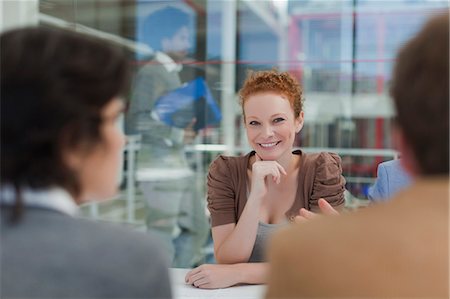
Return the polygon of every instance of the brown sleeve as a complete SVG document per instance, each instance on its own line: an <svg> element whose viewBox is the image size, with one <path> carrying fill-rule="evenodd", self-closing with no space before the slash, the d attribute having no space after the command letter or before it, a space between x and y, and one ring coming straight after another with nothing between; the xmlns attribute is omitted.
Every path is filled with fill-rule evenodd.
<svg viewBox="0 0 450 299"><path fill-rule="evenodd" d="M207 181L207 206L211 215L211 227L231 223L236 223L235 202L235 191L232 184L231 176L232 176L230 168L228 164L229 162L228 157L220 156L214 160L210 166Z"/></svg>
<svg viewBox="0 0 450 299"><path fill-rule="evenodd" d="M321 152L316 161L316 170L313 184L313 188L309 203L311 211L317 212L320 211L318 204L318 199L323 198L326 200L333 206L338 209L338 210L344 206L344 202L345 180L342 174L341 160L338 154Z"/></svg>

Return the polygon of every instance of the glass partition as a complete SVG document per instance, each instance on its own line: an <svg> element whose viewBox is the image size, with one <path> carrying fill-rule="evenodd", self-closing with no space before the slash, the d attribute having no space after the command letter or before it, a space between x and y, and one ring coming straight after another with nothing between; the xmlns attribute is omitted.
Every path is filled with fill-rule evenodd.
<svg viewBox="0 0 450 299"><path fill-rule="evenodd" d="M175 267L190 267L204 261L211 261L211 248L207 246L209 227L205 196L208 165L219 154L245 155L250 149L246 139L237 95L248 70L278 69L290 71L301 82L305 99L305 126L296 138L296 146L307 152L334 151L342 157L349 206L364 205L368 187L373 183L378 163L398 157L390 133L395 113L389 98L390 76L396 52L408 38L414 34L428 16L448 7L447 1L380 1L358 0L324 1L304 0L285 1L203 0L192 1L96 0L40 0L39 5L40 26L57 26L79 31L118 44L128 53L133 72L133 80L127 101L128 105L123 127L128 137L120 195L114 200L84 207L85 216L126 223L144 231L154 231L173 255Z"/></svg>

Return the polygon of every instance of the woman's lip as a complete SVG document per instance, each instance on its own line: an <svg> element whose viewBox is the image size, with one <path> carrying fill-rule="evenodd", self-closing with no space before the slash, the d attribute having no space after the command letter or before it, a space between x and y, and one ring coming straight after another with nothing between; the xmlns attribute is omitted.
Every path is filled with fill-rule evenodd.
<svg viewBox="0 0 450 299"><path fill-rule="evenodd" d="M275 142L258 143L261 147L266 148L268 148L273 147L277 145L282 141L273 141Z"/></svg>

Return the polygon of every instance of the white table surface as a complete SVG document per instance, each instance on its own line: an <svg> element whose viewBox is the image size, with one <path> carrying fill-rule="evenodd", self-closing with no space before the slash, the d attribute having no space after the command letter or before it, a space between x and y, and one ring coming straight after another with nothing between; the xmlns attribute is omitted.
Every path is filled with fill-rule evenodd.
<svg viewBox="0 0 450 299"><path fill-rule="evenodd" d="M179 299L196 298L201 299L205 298L212 299L218 299L225 298L229 299L233 298L246 299L260 299L264 298L266 287L265 285L247 285L237 286L221 289L200 289L192 286L185 283L184 278L186 274L190 269L171 268L169 273L170 273L173 295L173 299Z"/></svg>

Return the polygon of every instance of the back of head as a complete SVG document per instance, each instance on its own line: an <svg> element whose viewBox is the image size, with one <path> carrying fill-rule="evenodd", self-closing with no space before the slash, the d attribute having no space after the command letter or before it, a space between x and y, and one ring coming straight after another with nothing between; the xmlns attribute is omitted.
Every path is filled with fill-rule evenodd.
<svg viewBox="0 0 450 299"><path fill-rule="evenodd" d="M63 157L64 149L80 146L92 146L100 142L101 109L125 88L128 78L128 63L121 51L107 45L103 42L77 33L62 30L39 28L26 28L6 32L0 36L1 58L1 174L1 183L11 184L17 188L24 186L34 188L63 187L74 195L78 195L80 186L77 177L64 162Z"/></svg>
<svg viewBox="0 0 450 299"><path fill-rule="evenodd" d="M444 13L431 19L415 37L403 46L398 55L393 77L393 83L391 92L397 112L398 125L414 157L421 175L436 175L449 173L449 13Z"/></svg>
<svg viewBox="0 0 450 299"><path fill-rule="evenodd" d="M191 18L187 13L178 8L169 6L157 10L148 15L145 19L142 25L143 27L141 31L140 41L141 41L149 45L156 51L162 51L162 40L165 38L171 39L181 28L186 27L189 29L191 26Z"/></svg>

